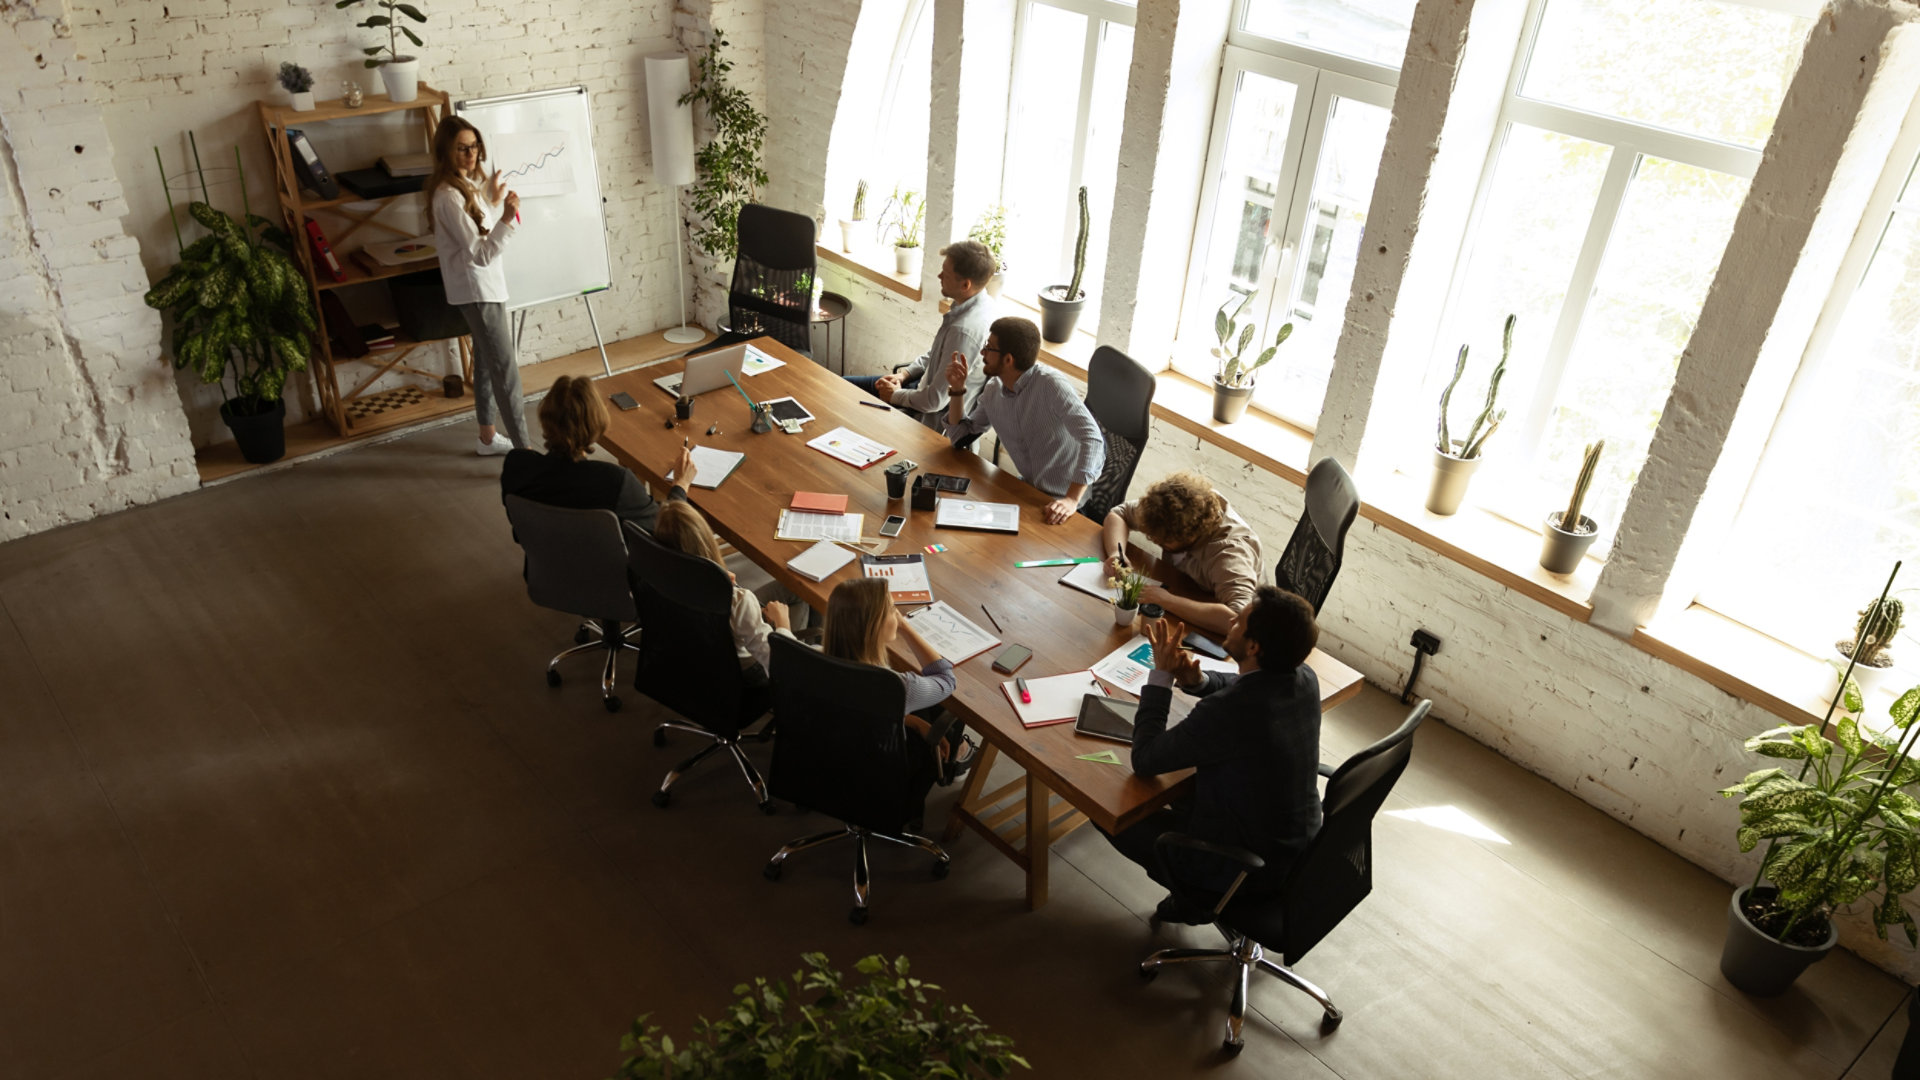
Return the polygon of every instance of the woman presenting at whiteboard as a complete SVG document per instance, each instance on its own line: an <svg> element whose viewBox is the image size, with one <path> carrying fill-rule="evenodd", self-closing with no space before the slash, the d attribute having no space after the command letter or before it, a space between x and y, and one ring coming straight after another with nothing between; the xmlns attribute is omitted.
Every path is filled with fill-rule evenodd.
<svg viewBox="0 0 1920 1080"><path fill-rule="evenodd" d="M462 314L470 329L474 362L474 387L480 455L501 455L529 445L524 423L522 390L505 305L508 298L502 254L518 223L519 195L507 190L497 168L490 177L485 171L486 149L479 131L465 119L452 117L440 123L434 139L433 171L424 186L448 301ZM507 437L502 439L495 429L496 410Z"/></svg>

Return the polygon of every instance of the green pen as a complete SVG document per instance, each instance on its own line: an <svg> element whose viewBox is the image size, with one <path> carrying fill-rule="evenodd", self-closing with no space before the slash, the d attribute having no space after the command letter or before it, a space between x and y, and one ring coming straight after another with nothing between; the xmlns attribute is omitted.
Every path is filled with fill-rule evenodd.
<svg viewBox="0 0 1920 1080"><path fill-rule="evenodd" d="M1081 564L1102 562L1101 557L1085 556L1083 557L1064 557L1038 560L1018 561L1013 564L1016 568L1063 566Z"/></svg>

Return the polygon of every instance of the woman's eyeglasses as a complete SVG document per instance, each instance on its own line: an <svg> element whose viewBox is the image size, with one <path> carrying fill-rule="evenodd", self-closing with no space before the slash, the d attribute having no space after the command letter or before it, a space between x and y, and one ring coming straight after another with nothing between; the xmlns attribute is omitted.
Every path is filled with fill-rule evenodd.
<svg viewBox="0 0 1920 1080"><path fill-rule="evenodd" d="M453 149L456 154L463 155L473 154L477 153L479 148L478 143L470 143L468 144L455 144Z"/></svg>

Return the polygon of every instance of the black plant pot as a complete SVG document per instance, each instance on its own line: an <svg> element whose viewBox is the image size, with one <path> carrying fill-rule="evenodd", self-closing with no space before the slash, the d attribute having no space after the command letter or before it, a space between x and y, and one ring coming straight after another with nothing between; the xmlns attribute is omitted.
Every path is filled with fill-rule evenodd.
<svg viewBox="0 0 1920 1080"><path fill-rule="evenodd" d="M1065 293L1067 286L1063 284L1042 289L1038 299L1042 313L1042 334L1044 341L1052 343L1064 343L1070 340L1087 297L1086 291L1082 290L1078 297L1072 300L1056 299Z"/></svg>
<svg viewBox="0 0 1920 1080"><path fill-rule="evenodd" d="M244 460L253 464L265 464L279 460L285 453L284 419L286 411L284 399L262 402L252 398L236 398L222 404L220 411L221 418L232 432ZM254 409L238 415L232 410L238 404L243 410Z"/></svg>
<svg viewBox="0 0 1920 1080"><path fill-rule="evenodd" d="M1242 418L1249 404L1253 388L1251 384L1240 387L1230 386L1222 382L1216 377L1214 381L1213 418L1220 423L1234 423Z"/></svg>
<svg viewBox="0 0 1920 1080"><path fill-rule="evenodd" d="M1727 934L1720 966L1723 974L1732 985L1750 995L1771 996L1784 992L1808 966L1824 957L1837 944L1838 930L1829 922L1824 943L1813 947L1796 946L1779 941L1754 926L1742 912L1742 903L1750 890L1745 886L1733 894L1729 909ZM1769 899L1776 891L1764 886L1752 891L1757 898Z"/></svg>

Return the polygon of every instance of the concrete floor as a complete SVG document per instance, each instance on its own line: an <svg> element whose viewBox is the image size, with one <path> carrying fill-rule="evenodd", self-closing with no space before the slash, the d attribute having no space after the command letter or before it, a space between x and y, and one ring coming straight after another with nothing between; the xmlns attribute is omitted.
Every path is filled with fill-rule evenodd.
<svg viewBox="0 0 1920 1080"><path fill-rule="evenodd" d="M1345 1008L1345 1026L1323 1036L1311 1001L1269 980L1255 984L1244 1055L1226 1064L1216 1054L1228 995L1224 969L1173 968L1146 985L1133 966L1151 947L1211 943L1211 930L1146 926L1159 892L1087 829L1055 848L1051 904L1024 912L1018 870L970 836L953 845L952 877L936 883L914 853L879 851L872 922L847 924L849 858L838 850L797 856L776 885L759 868L780 842L823 826L790 810L763 818L723 761L702 766L663 812L647 796L687 744L656 750L648 737L658 711L630 691L625 713L605 714L586 668L556 691L540 675L574 624L527 602L494 482L500 463L473 457L461 424L0 546L0 1077L605 1077L618 1066L620 1034L643 1011L678 1034L751 975L791 973L801 951L824 950L844 968L866 953L900 954L1014 1040L1040 1076L1160 1077L1212 1071L1259 1077L1886 1077L1904 1030L1903 985L1839 951L1778 1000L1748 1000L1717 975L1727 886L1449 729L1430 722L1376 831L1376 892L1299 966ZM1371 690L1327 717L1325 757L1333 761L1392 728L1404 710ZM932 818L954 797L937 789Z"/></svg>

